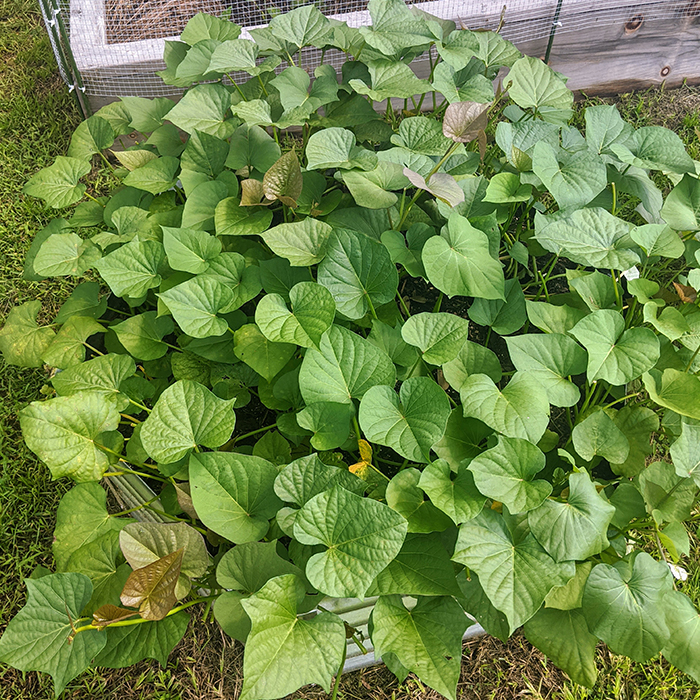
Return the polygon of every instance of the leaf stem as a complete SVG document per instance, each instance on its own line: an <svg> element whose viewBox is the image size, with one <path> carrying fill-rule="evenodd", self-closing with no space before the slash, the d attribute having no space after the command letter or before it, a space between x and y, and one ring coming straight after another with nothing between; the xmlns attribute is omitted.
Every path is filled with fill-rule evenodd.
<svg viewBox="0 0 700 700"><path fill-rule="evenodd" d="M399 301L401 307L407 318L411 316L411 314L400 292L397 292L397 297Z"/></svg>
<svg viewBox="0 0 700 700"><path fill-rule="evenodd" d="M366 648L355 634L351 637L353 641L358 647L363 654L367 654L368 652Z"/></svg>
<svg viewBox="0 0 700 700"><path fill-rule="evenodd" d="M120 413L120 417L121 416L127 420L130 424L137 423L141 423L144 421L141 421L128 414L122 413Z"/></svg>
<svg viewBox="0 0 700 700"><path fill-rule="evenodd" d="M606 405L605 408L609 408L628 399L633 398L640 395L641 393L642 392L637 392L628 395L616 400L611 403Z"/></svg>
<svg viewBox="0 0 700 700"><path fill-rule="evenodd" d="M232 447L239 441L263 432L265 432L274 428L277 427L275 423L267 426L251 431L242 435L232 437L229 441L226 442L223 446L219 448L219 451L227 451Z"/></svg>
<svg viewBox="0 0 700 700"><path fill-rule="evenodd" d="M622 309L623 306L621 298L617 279L616 278L614 270L610 269L611 276L613 281L616 301L619 308Z"/></svg>
<svg viewBox="0 0 700 700"><path fill-rule="evenodd" d="M107 306L107 310L126 316L130 317L133 315L117 309L109 306Z"/></svg>
<svg viewBox="0 0 700 700"><path fill-rule="evenodd" d="M138 407L147 412L150 413L152 409L150 409L143 404L140 403L130 398L129 397L129 402L135 406ZM136 421L139 422L141 421Z"/></svg>
<svg viewBox="0 0 700 700"><path fill-rule="evenodd" d="M100 356L104 356L105 353L102 352L85 342L83 342L83 345L87 348L95 353Z"/></svg>
<svg viewBox="0 0 700 700"><path fill-rule="evenodd" d="M226 73L226 77L227 76L242 98L245 102L249 101L238 84L233 79L229 73Z"/></svg>
<svg viewBox="0 0 700 700"><path fill-rule="evenodd" d="M113 172L114 168L102 151L98 151L98 154L106 165L107 165Z"/></svg>
<svg viewBox="0 0 700 700"><path fill-rule="evenodd" d="M695 359L700 351L700 344L699 342L698 346L693 353L684 371L686 373L688 373Z"/></svg>
<svg viewBox="0 0 700 700"><path fill-rule="evenodd" d="M356 435L356 440L359 442L362 438L362 434L357 418L355 414L353 414L352 419L353 427L355 431Z"/></svg>
<svg viewBox="0 0 700 700"><path fill-rule="evenodd" d="M150 474L128 469L123 469L122 471L112 472L105 472L102 477L120 476L130 474L152 479L165 483L169 483L167 479Z"/></svg>
<svg viewBox="0 0 700 700"><path fill-rule="evenodd" d="M373 319L378 321L379 320L374 306L370 296L369 293L366 293L366 298L367 300L370 313Z"/></svg>
<svg viewBox="0 0 700 700"><path fill-rule="evenodd" d="M155 501L160 497L156 495L148 501L135 507L111 514L111 517L120 517L141 509L148 506Z"/></svg>
<svg viewBox="0 0 700 700"><path fill-rule="evenodd" d="M333 689L332 694L330 700L337 700L338 692L340 684L341 677L345 662L347 653L347 645L344 643L341 661L337 672Z"/></svg>
<svg viewBox="0 0 700 700"><path fill-rule="evenodd" d="M108 625L102 626L97 626L90 624L79 627L75 629L74 634L86 631L95 630L102 630L106 626L113 627L123 627L146 623L154 621L141 618L129 620L121 620ZM188 608L200 603L215 599L219 596L213 595L198 598L176 607L171 610L166 614L166 618L174 615ZM139 611L134 611L136 615Z"/></svg>
<svg viewBox="0 0 700 700"><path fill-rule="evenodd" d="M264 95L269 98L269 94L267 90L260 74L258 74L257 77Z"/></svg>

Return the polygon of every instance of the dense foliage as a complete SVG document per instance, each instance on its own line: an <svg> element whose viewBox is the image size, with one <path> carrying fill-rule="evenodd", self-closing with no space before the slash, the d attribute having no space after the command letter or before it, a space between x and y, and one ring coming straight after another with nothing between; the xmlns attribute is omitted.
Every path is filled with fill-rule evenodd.
<svg viewBox="0 0 700 700"><path fill-rule="evenodd" d="M36 235L24 269L27 279L100 274L102 281L81 281L50 324L39 324L40 303L13 308L0 335L0 351L12 365L55 368L47 400L33 403L19 414L26 442L54 474L77 482L59 506L53 549L57 571L27 580L28 602L0 639L0 659L20 669L51 673L57 693L88 666L123 667L151 657L163 663L188 626L189 608L204 601L226 633L245 643L244 700L278 698L310 682L330 690L354 631L323 606L324 598L378 596L369 629L376 652L399 678L411 673L454 700L464 632L473 618L503 640L518 628L579 684L594 685L596 642L640 662L659 654L700 681L700 615L680 590L700 478L700 312L696 299L700 283L700 180L678 136L662 127L632 128L611 105L585 111L585 135L571 124L573 99L563 77L493 33L464 31L395 0L369 0L373 27L350 28L307 6L275 18L247 41L233 23L198 14L166 49L165 81L189 89L181 100L124 98L80 124L67 155L32 177L25 190L55 208L74 208ZM160 496L137 513L109 514L102 478L141 474ZM112 185L108 197L89 190L94 156ZM123 134L143 133L138 145L105 153ZM428 79L419 79L408 64L425 53ZM303 62L321 59L311 82Z"/></svg>

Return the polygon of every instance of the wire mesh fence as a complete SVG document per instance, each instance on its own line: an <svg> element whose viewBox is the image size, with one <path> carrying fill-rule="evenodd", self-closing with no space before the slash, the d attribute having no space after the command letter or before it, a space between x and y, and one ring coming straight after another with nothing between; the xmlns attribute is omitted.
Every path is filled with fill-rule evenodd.
<svg viewBox="0 0 700 700"><path fill-rule="evenodd" d="M47 13L47 27L58 11L64 19L66 39L87 94L102 97L133 95L152 97L177 94L178 90L164 83L155 73L164 67L162 60L164 41L177 39L188 20L198 12L205 12L231 20L245 29L265 25L272 16L309 3L296 0L44 0L54 4ZM411 3L440 18L454 20L458 26L473 29L496 30L520 47L548 38L554 27L560 52L573 33L619 26L620 33L634 32L638 26L663 20L680 23L700 16L700 0L618 0L562 0L556 21L558 0L434 0ZM345 21L353 27L370 24L366 0L315 0L323 13ZM311 48L304 67L314 68L315 51ZM76 78L62 66L62 73L68 82ZM331 52L326 52L325 62L335 62ZM60 66L60 49L52 39Z"/></svg>

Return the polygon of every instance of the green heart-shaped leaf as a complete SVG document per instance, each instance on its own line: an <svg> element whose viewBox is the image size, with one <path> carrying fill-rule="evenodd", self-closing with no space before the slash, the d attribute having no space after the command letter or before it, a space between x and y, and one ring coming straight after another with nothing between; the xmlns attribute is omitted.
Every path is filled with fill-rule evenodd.
<svg viewBox="0 0 700 700"><path fill-rule="evenodd" d="M369 96L373 101L382 101L390 97L406 99L430 91L431 87L429 82L417 78L415 74L405 63L387 60L368 60L368 65L371 82L371 88L361 79L354 78L349 81L349 86L358 93Z"/></svg>
<svg viewBox="0 0 700 700"><path fill-rule="evenodd" d="M299 377L300 390L306 404L327 401L338 403L351 404L353 398L360 399L372 386L385 385L393 386L396 380L395 367L389 356L382 350L355 333L334 324L322 337L318 349L310 348L305 354Z"/></svg>
<svg viewBox="0 0 700 700"><path fill-rule="evenodd" d="M165 259L165 252L162 244L158 241L146 240L134 240L118 248L95 263L95 267L116 296L129 296L135 298L143 297L150 289L158 286L162 279L159 272Z"/></svg>
<svg viewBox="0 0 700 700"><path fill-rule="evenodd" d="M119 341L133 357L146 361L158 359L166 354L169 346L161 340L173 331L174 325L171 317L167 316L158 317L156 311L149 311L142 314L136 315L110 327L110 330L116 334Z"/></svg>
<svg viewBox="0 0 700 700"><path fill-rule="evenodd" d="M101 433L116 430L119 422L119 415L114 402L92 392L85 392L67 396L62 396L47 401L33 402L19 413L23 435L28 447L48 466L54 478L68 476L79 482L98 480L111 464L110 456L99 448L99 437Z"/></svg>
<svg viewBox="0 0 700 700"><path fill-rule="evenodd" d="M167 663L168 657L174 648L182 638L188 626L190 618L186 611L174 615L168 616L162 620L122 627L108 627L107 643L103 649L93 661L94 665L107 668L124 668L135 664L145 659L155 659L164 667Z"/></svg>
<svg viewBox="0 0 700 700"><path fill-rule="evenodd" d="M309 683L317 683L329 693L333 674L337 673L345 648L345 629L343 621L333 613L322 611L309 620L297 616L298 608L304 603L305 591L303 581L292 573L271 579L260 591L240 602L253 624L245 646L244 667L244 682L240 700L253 700L266 697L282 697Z"/></svg>
<svg viewBox="0 0 700 700"><path fill-rule="evenodd" d="M503 517L492 510L485 510L475 518L461 525L453 559L467 566L478 575L479 581L491 603L507 617L511 632L531 618L541 606L545 597L553 587L564 585L575 573L574 562L556 563L537 542L531 534L520 537L512 535Z"/></svg>
<svg viewBox="0 0 700 700"><path fill-rule="evenodd" d="M430 501L425 499L425 495L419 484L422 475L417 469L410 467L402 470L394 476L386 487L386 499L387 505L407 520L409 533L422 533L441 532L446 530L452 526L451 519Z"/></svg>
<svg viewBox="0 0 700 700"><path fill-rule="evenodd" d="M528 512L528 522L535 538L556 561L584 560L605 550L609 545L606 533L616 508L598 493L587 472L582 471L569 475L569 494L565 503L547 499L537 508Z"/></svg>
<svg viewBox="0 0 700 700"><path fill-rule="evenodd" d="M603 410L597 410L592 413L574 427L572 434L572 442L578 454L587 461L593 460L594 456L599 455L611 462L620 464L625 462L629 456L630 446L627 438L609 415Z"/></svg>
<svg viewBox="0 0 700 700"><path fill-rule="evenodd" d="M659 224L649 224L633 228L630 234L632 238L639 246L643 248L648 257L659 256L675 259L683 255L685 249L682 240L674 230L669 225Z"/></svg>
<svg viewBox="0 0 700 700"><path fill-rule="evenodd" d="M551 492L552 486L548 481L534 478L545 466L545 457L537 446L526 440L500 436L498 445L480 454L471 461L468 467L473 475L476 486L481 493L504 504L512 514L531 511L541 505Z"/></svg>
<svg viewBox="0 0 700 700"><path fill-rule="evenodd" d="M41 170L31 178L23 188L23 193L43 199L47 205L53 208L64 208L82 199L86 189L85 185L79 182L80 178L88 174L91 169L91 164L82 158L77 158L58 156L52 165Z"/></svg>
<svg viewBox="0 0 700 700"><path fill-rule="evenodd" d="M156 295L165 303L182 330L189 335L195 338L206 338L210 336L220 336L230 328L226 320L217 315L232 306L234 298L233 291L213 275L199 275Z"/></svg>
<svg viewBox="0 0 700 700"><path fill-rule="evenodd" d="M218 202L214 214L215 228L218 236L231 236L258 235L267 230L273 218L273 214L269 210L263 209L256 210L250 207L242 207L238 198L230 197Z"/></svg>
<svg viewBox="0 0 700 700"><path fill-rule="evenodd" d="M348 439L350 432L350 421L355 412L351 404L328 402L319 402L307 406L297 414L297 422L301 427L311 431L314 435L310 438L311 446L318 450L331 450L342 446Z"/></svg>
<svg viewBox="0 0 700 700"><path fill-rule="evenodd" d="M470 375L460 388L464 416L476 418L497 431L511 438L521 438L536 444L545 432L549 421L549 402L545 391L537 379L530 377L528 373L516 372L504 389L500 391L489 377L483 374Z"/></svg>
<svg viewBox="0 0 700 700"><path fill-rule="evenodd" d="M72 135L70 144L68 150L68 156L74 158L81 158L89 161L92 156L111 146L114 142L115 134L110 123L99 115L94 115L89 117L78 126Z"/></svg>
<svg viewBox="0 0 700 700"><path fill-rule="evenodd" d="M130 573L130 567L125 564L119 545L119 533L115 531L109 531L81 547L71 555L63 568L64 571L82 573L89 577L93 585L93 594L83 614L91 614L101 606L119 600L119 596Z"/></svg>
<svg viewBox="0 0 700 700"><path fill-rule="evenodd" d="M571 406L576 404L580 397L580 391L567 377L585 372L587 358L584 350L568 336L558 333L528 334L510 337L506 341L511 359L517 370L526 372L540 381L546 392L550 403L556 406Z"/></svg>
<svg viewBox="0 0 700 700"><path fill-rule="evenodd" d="M398 274L387 250L380 242L362 234L342 229L334 229L329 236L325 256L318 267L318 282L331 292L338 312L351 319L359 319L366 315L370 309L389 302L394 298L398 284Z"/></svg>
<svg viewBox="0 0 700 700"><path fill-rule="evenodd" d="M564 670L574 682L589 688L594 686L597 676L595 653L597 638L589 632L584 613L580 610L559 610L552 608L544 608L526 623L523 630L529 642L545 653L556 665Z"/></svg>
<svg viewBox="0 0 700 700"><path fill-rule="evenodd" d="M612 566L602 563L594 567L587 580L583 597L583 608L590 630L616 653L624 654L637 661L645 661L658 653L669 640L669 631L664 618L662 600L664 595L671 590L671 575L665 563L656 561L647 553L639 552L633 561L621 561Z"/></svg>
<svg viewBox="0 0 700 700"><path fill-rule="evenodd" d="M689 173L695 173L695 168L691 157L687 154L684 145L679 136L669 129L659 126L646 126L635 130L624 144L617 143L610 146L610 150L622 161L640 168L669 171L680 174Z"/></svg>
<svg viewBox="0 0 700 700"><path fill-rule="evenodd" d="M376 386L369 389L364 395L360 404L359 419L362 429L369 441L374 442L390 447L405 458L419 462L430 462L429 453L432 446L442 438L450 412L450 405L442 389L433 380L426 377L414 377L403 382L398 397L391 386Z"/></svg>
<svg viewBox="0 0 700 700"><path fill-rule="evenodd" d="M308 347L317 347L322 335L332 324L335 313L335 303L331 294L325 286L312 282L300 282L290 289L289 294L292 310L288 310L284 298L278 294L270 294L261 299L256 309L255 320L262 333L272 342L285 342Z"/></svg>
<svg viewBox="0 0 700 700"><path fill-rule="evenodd" d="M410 611L405 607L401 596L380 596L372 613L372 639L378 656L389 653L394 654L406 669L415 673L424 682L451 700L455 700L460 668L462 635L470 623L457 602L450 597L422 599Z"/></svg>
<svg viewBox="0 0 700 700"><path fill-rule="evenodd" d="M237 357L268 381L272 380L283 368L295 353L297 345L284 342L270 341L255 324L246 324L234 332L234 351Z"/></svg>
<svg viewBox="0 0 700 700"><path fill-rule="evenodd" d="M42 277L57 276L73 276L82 275L100 259L101 255L99 248L90 241L81 239L76 233L55 233L46 239L38 250L34 259L34 271Z"/></svg>
<svg viewBox="0 0 700 700"><path fill-rule="evenodd" d="M175 176L179 168L180 164L178 159L172 156L164 156L151 160L140 167L130 172L124 179L124 184L134 188L148 192L155 195L170 189L175 183Z"/></svg>
<svg viewBox="0 0 700 700"><path fill-rule="evenodd" d="M667 196L661 209L661 216L672 228L678 231L700 230L700 183L696 177L686 174Z"/></svg>
<svg viewBox="0 0 700 700"><path fill-rule="evenodd" d="M245 258L240 254L233 252L224 252L209 260L209 264L203 275L217 280L226 286L232 294L232 299L230 303L221 309L221 313L226 314L237 309L247 302L256 297L262 288L259 268L255 265L248 265Z"/></svg>
<svg viewBox="0 0 700 700"><path fill-rule="evenodd" d="M452 473L450 466L446 460L440 459L429 464L422 472L419 485L429 497L432 503L449 516L456 525L471 519L480 513L487 499L477 490L472 473L464 465L460 465L456 475Z"/></svg>
<svg viewBox="0 0 700 700"><path fill-rule="evenodd" d="M167 119L180 129L189 133L196 131L203 132L224 140L232 134L236 124L235 122L226 121L226 116L231 104L231 96L227 89L221 84L203 84L191 88L167 114Z"/></svg>
<svg viewBox="0 0 700 700"><path fill-rule="evenodd" d="M457 584L453 565L438 533L424 534L413 534L409 533L396 557L376 578L367 593L369 596L377 595L446 596L459 594L459 588Z"/></svg>
<svg viewBox="0 0 700 700"><path fill-rule="evenodd" d="M428 278L432 284L452 298L454 295L479 297L490 299L505 299L503 271L499 262L492 257L489 251L489 243L486 234L475 228L463 217L453 213L448 220L448 225L441 235L429 238L423 247L422 258Z"/></svg>
<svg viewBox="0 0 700 700"><path fill-rule="evenodd" d="M208 268L209 261L217 256L221 251L221 242L215 237L203 231L194 230L189 228L177 228L163 227L163 244L170 266L175 270L179 270L196 274L203 272Z"/></svg>
<svg viewBox="0 0 700 700"><path fill-rule="evenodd" d="M277 468L267 460L250 455L220 452L191 455L189 464L192 501L195 509L206 526L218 534L237 544L256 541L264 537L269 527L269 520L281 508L281 502L274 493L273 486L277 473Z"/></svg>
<svg viewBox="0 0 700 700"><path fill-rule="evenodd" d="M120 384L129 377L133 376L136 370L135 362L129 355L119 355L111 353L103 356L97 357L56 374L51 382L59 395L68 396L85 391L106 397L114 397L117 401L117 406L123 410L128 402L124 396L118 398Z"/></svg>
<svg viewBox="0 0 700 700"><path fill-rule="evenodd" d="M662 654L669 662L689 675L697 681L700 676L700 669L698 665L698 653L700 649L700 618L693 604L686 595L677 591L667 593L663 600L667 624L672 632L669 639L662 650Z"/></svg>
<svg viewBox="0 0 700 700"><path fill-rule="evenodd" d="M605 164L601 158L587 149L571 153L564 150L558 150L545 142L539 142L534 147L532 157L533 163L532 168L562 209L569 207L581 207L592 201L607 186L607 172Z"/></svg>
<svg viewBox="0 0 700 700"><path fill-rule="evenodd" d="M4 326L0 331L0 348L5 362L22 367L39 367L42 363L42 356L55 337L55 333L50 326L39 326L36 322L36 318L41 309L41 301L31 301L12 308L8 315Z"/></svg>
<svg viewBox="0 0 700 700"><path fill-rule="evenodd" d="M227 171L220 176L229 175L235 186L232 191L223 180L204 181L197 185L189 192L182 212L181 225L186 228L209 231L215 229L215 213L217 205L229 196L237 193L238 189L237 179ZM180 176L184 179L182 172Z"/></svg>
<svg viewBox="0 0 700 700"><path fill-rule="evenodd" d="M333 229L326 223L309 217L299 222L279 224L261 234L265 242L272 250L276 254L288 260L292 266L304 267L318 263L325 257L328 240Z"/></svg>
<svg viewBox="0 0 700 700"><path fill-rule="evenodd" d="M563 255L576 263L588 266L624 271L640 263L640 258L633 248L634 244L630 236L631 225L600 208L576 209L568 214L559 212L548 217L538 214L535 218L536 230L535 239L546 249L558 255Z"/></svg>
<svg viewBox="0 0 700 700"><path fill-rule="evenodd" d="M684 416L700 420L700 378L688 373L671 368L667 368L662 371L652 369L643 376L644 385L651 398L660 405Z"/></svg>
<svg viewBox="0 0 700 700"><path fill-rule="evenodd" d="M144 448L151 458L158 462L169 464L176 462L184 457L199 444L213 449L219 447L229 439L235 426L235 415L232 409L233 400L221 400L202 385L192 381L180 380L168 387L160 396L153 409L141 428L140 437Z"/></svg>
<svg viewBox="0 0 700 700"><path fill-rule="evenodd" d="M23 671L40 671L50 674L53 679L56 698L60 695L67 683L88 668L92 660L106 644L107 636L105 631L96 631L72 637L73 623L79 619L81 612L92 596L92 584L87 576L77 573L63 573L45 576L37 580L29 578L25 580L28 591L28 602L9 624L0 641L0 659Z"/></svg>
<svg viewBox="0 0 700 700"><path fill-rule="evenodd" d="M510 96L516 104L523 108L531 108L537 110L546 118L548 111L555 110L561 111L570 116L573 103L573 94L566 86L563 80L546 64L534 57L524 56L514 62L508 74L508 80L511 84L508 90Z"/></svg>
<svg viewBox="0 0 700 700"><path fill-rule="evenodd" d="M404 518L386 505L374 500L358 496L339 486L335 486L313 498L304 505L297 516L294 526L294 536L300 543L310 545L320 544L326 546L325 550L311 557L306 567L306 574L313 587L326 594L337 597L363 597L373 579L391 562L401 549L407 530L407 523Z"/></svg>
<svg viewBox="0 0 700 700"><path fill-rule="evenodd" d="M651 369L656 364L660 353L658 339L650 329L637 327L626 330L623 317L617 310L605 309L593 312L581 320L569 332L588 350L588 360L587 375L589 381L603 379L616 386L624 385Z"/></svg>
<svg viewBox="0 0 700 700"><path fill-rule="evenodd" d="M447 313L419 313L408 318L401 331L402 338L409 344L420 348L423 360L429 364L439 365L449 362L455 359L466 341L469 330L468 321L456 315Z"/></svg>
<svg viewBox="0 0 700 700"><path fill-rule="evenodd" d="M363 494L365 486L363 482L344 468L324 463L315 453L305 457L298 458L284 467L275 480L275 492L279 498L286 502L302 506L319 494L329 490L337 485L355 493Z"/></svg>
<svg viewBox="0 0 700 700"><path fill-rule="evenodd" d="M440 458L448 462L452 471L458 472L461 463L472 459L483 451L481 444L493 431L482 422L472 418L464 418L461 407L453 409L448 420L445 432L442 439L434 445L433 449Z"/></svg>
<svg viewBox="0 0 700 700"><path fill-rule="evenodd" d="M305 151L308 170L324 170L330 168L352 169L359 166L364 170L371 170L377 166L377 158L373 153L357 146L355 133L347 129L336 127L329 127L316 132L309 137Z"/></svg>

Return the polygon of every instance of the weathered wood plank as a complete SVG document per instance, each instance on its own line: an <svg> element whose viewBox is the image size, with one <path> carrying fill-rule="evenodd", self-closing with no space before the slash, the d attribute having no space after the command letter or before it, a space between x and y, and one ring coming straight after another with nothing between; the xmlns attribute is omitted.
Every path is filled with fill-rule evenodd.
<svg viewBox="0 0 700 700"><path fill-rule="evenodd" d="M550 66L570 78L568 84L574 91L590 94L612 94L659 85L677 86L684 82L700 84L700 0L564 0L550 58ZM461 15L459 0L433 0L419 5L424 11L455 20L459 25L475 29L497 29L505 5L505 23L501 32L527 54L543 57L558 0L483 0L469 4L469 14ZM164 94L164 87L153 74L162 65L152 57L162 40L108 46L109 51L100 59L99 40L77 52L85 68L84 79L90 93L91 86L100 87L101 98L90 97L92 105L103 103L105 93L130 94ZM71 9L81 7L83 28L86 32L90 22L89 14L102 5L102 0L73 0ZM354 27L369 23L367 11L337 15ZM412 67L421 78L427 73L427 61L418 61ZM138 91L116 86L142 84ZM313 66L310 54L304 65Z"/></svg>
<svg viewBox="0 0 700 700"><path fill-rule="evenodd" d="M551 67L569 77L568 86L574 90L592 94L614 94L661 85L678 86L686 80L690 83L700 83L700 16L668 20L642 21L635 30L629 30L638 23L628 22L555 36L550 61ZM530 55L543 56L547 40L519 44L519 48Z"/></svg>

